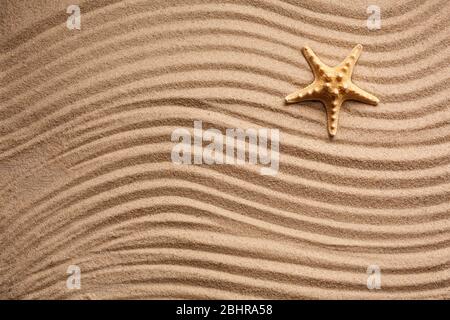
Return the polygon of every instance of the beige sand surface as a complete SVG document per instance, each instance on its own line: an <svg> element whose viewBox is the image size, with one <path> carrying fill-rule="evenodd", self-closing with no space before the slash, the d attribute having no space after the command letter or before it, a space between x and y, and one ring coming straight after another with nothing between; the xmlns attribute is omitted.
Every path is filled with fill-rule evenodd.
<svg viewBox="0 0 450 320"><path fill-rule="evenodd" d="M300 1L288 0L220 1L112 0L106 1L0 0L0 290L0 299L175 298L375 298L450 298L450 45L450 1L376 1L382 10L382 30L368 31L366 7L373 1ZM171 161L171 132L178 127L192 128L194 120L202 120L207 128L264 127L281 129L279 175L263 176L250 166L175 166ZM348 101L341 110L339 131L333 142L327 137L325 109L318 102L284 105L284 96L311 82L312 74L300 51L306 43L330 66L340 62L357 42L365 46L353 77L354 82L381 99L377 107ZM66 28L67 4L81 3L82 31L71 31ZM66 289L67 266L78 265L82 272L81 290ZM382 289L366 289L368 265L381 267Z"/></svg>

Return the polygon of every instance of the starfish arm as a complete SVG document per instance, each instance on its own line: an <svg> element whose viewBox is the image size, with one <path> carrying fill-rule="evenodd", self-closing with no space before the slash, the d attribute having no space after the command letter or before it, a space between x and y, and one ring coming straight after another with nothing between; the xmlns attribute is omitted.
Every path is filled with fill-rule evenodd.
<svg viewBox="0 0 450 320"><path fill-rule="evenodd" d="M346 99L351 100L353 100L373 105L377 105L379 103L379 99L375 96L369 93L352 83L350 86L348 91L346 95Z"/></svg>
<svg viewBox="0 0 450 320"><path fill-rule="evenodd" d="M305 46L302 51L305 58L309 64L312 71L316 79L322 74L327 67L317 56L310 47L306 46Z"/></svg>
<svg viewBox="0 0 450 320"><path fill-rule="evenodd" d="M359 44L354 47L349 55L339 64L338 68L342 71L350 76L351 76L355 65L359 58L361 54L363 48L361 44Z"/></svg>
<svg viewBox="0 0 450 320"><path fill-rule="evenodd" d="M308 86L302 89L298 90L291 94L286 97L285 99L287 103L294 103L309 100L316 100L318 96L317 94L316 87L317 87L316 83L313 83Z"/></svg>
<svg viewBox="0 0 450 320"><path fill-rule="evenodd" d="M332 102L324 102L326 108L327 120L327 126L328 132L331 137L333 137L336 135L338 126L339 116L340 109L343 101L341 100L336 100Z"/></svg>

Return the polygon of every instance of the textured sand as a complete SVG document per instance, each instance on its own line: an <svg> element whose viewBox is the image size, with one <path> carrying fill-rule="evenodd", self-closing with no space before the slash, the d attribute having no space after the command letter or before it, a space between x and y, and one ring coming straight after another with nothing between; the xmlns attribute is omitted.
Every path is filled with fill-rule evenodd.
<svg viewBox="0 0 450 320"><path fill-rule="evenodd" d="M67 30L65 7L78 1L34 0L0 0L1 33L0 80L0 298L42 299L131 298L450 298L450 77L449 1L375 1L382 9L382 30L369 32L366 27L366 8L372 1L284 1L162 1L82 1L82 31ZM171 132L178 127L192 128L194 120L202 120L207 128L263 127L280 128L280 173L274 177L261 176L256 168L245 166L174 166L171 162ZM312 74L299 49L307 43L329 66L340 62L357 42L365 47L354 74L353 81L382 100L378 107L348 102L341 109L339 133L332 142L327 135L324 108L316 102L285 106L284 96L312 81ZM74 263L82 269L82 289L66 289L66 268ZM366 287L368 265L380 265L383 289L370 291Z"/></svg>

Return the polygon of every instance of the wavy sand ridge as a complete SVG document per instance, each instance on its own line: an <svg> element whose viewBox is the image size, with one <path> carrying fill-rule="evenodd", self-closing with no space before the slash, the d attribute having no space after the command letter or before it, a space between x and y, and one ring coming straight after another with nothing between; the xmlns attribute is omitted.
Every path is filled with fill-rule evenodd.
<svg viewBox="0 0 450 320"><path fill-rule="evenodd" d="M400 5L382 2L382 30L369 32L365 26L367 2L351 1L339 6L315 0L298 6L294 1L110 1L83 2L82 32L66 30L64 10L51 11L49 4L35 7L34 21L25 20L17 31L6 34L1 48L0 125L0 298L450 298L450 109L449 100L450 42L448 1L407 1ZM273 177L259 175L259 168L248 166L175 166L170 159L172 130L181 127L192 128L194 120L202 120L206 128L280 128L280 173ZM339 135L331 142L328 138L323 107L315 102L286 106L283 98L295 89L309 83L313 77L299 49L307 43L329 66L340 62L357 42L365 47L354 74L354 82L381 98L379 107L347 102L341 111ZM82 290L66 289L67 266L78 265L82 271ZM377 264L382 270L382 290L368 290L366 268ZM18 8L7 4L7 15L15 15Z"/></svg>

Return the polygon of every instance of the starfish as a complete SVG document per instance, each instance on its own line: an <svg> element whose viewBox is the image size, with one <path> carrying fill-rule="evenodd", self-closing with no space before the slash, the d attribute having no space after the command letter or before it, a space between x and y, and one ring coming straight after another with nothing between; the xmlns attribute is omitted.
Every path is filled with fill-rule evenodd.
<svg viewBox="0 0 450 320"><path fill-rule="evenodd" d="M287 103L292 103L309 100L316 100L320 101L325 105L327 116L327 124L328 132L331 137L335 136L337 131L339 111L343 103L347 100L354 100L368 104L377 105L379 101L377 97L363 90L354 84L351 80L354 67L362 51L362 45L358 44L353 49L349 55L338 65L334 67L330 67L324 64L307 45L303 49L303 53L311 68L315 78L313 82L308 86L289 95L285 98Z"/></svg>

